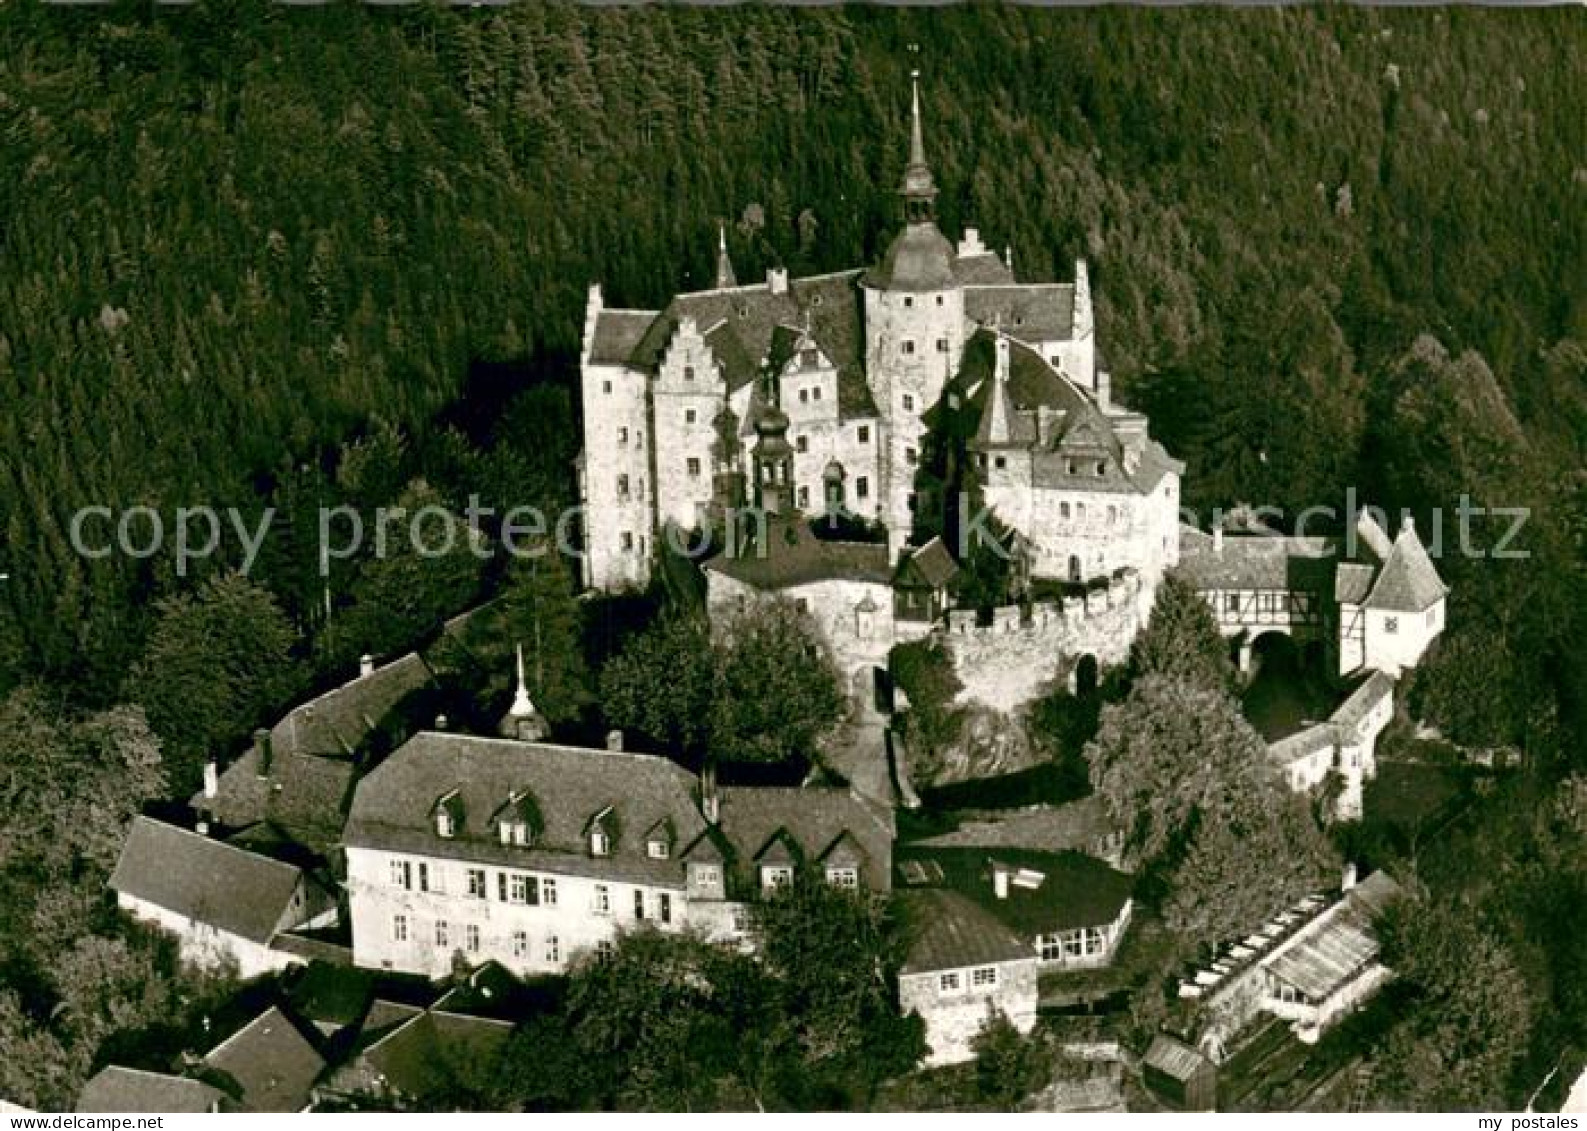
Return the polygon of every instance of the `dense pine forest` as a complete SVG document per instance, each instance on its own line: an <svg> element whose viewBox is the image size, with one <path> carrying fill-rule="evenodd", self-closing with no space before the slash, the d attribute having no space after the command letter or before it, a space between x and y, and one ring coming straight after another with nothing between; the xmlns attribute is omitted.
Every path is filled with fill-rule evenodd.
<svg viewBox="0 0 1587 1131"><path fill-rule="evenodd" d="M1412 710L1457 744L1521 751L1525 780L1492 804L1507 850L1488 875L1449 879L1518 965L1545 1033L1498 1070L1511 1098L1567 1044L1587 1045L1586 951L1557 911L1587 890L1587 864L1524 823L1559 802L1558 781L1587 769L1587 573L1587 29L1578 10L1039 10L976 5L943 10L293 7L242 0L188 5L0 6L0 574L0 758L70 772L96 821L192 781L201 758L228 750L304 688L426 638L442 618L493 592L541 604L572 589L572 579L469 561L347 560L319 577L314 509L323 505L567 503L578 442L575 365L587 285L601 280L611 305L650 306L709 281L720 223L742 280L780 263L801 274L872 261L896 225L910 69L923 71L923 108L946 232L972 224L1028 278L1068 278L1075 256L1090 259L1104 351L1118 388L1182 460L1188 506L1345 507L1346 494L1444 527L1451 628L1408 692ZM69 518L88 505L233 507L276 523L247 581L236 544L181 577L169 555L84 560L68 543ZM38 979L52 938L88 912L62 903L0 932L1 1037L54 1057L28 1022L57 996ZM103 876L114 838L80 847L47 822L6 832L5 891L34 899L39 875ZM1456 554L1453 514L1461 500L1531 512L1506 561ZM67 809L24 772L12 774L8 803ZM549 714L588 712L593 686L575 671ZM1510 520L1477 521L1473 542L1491 550Z"/></svg>

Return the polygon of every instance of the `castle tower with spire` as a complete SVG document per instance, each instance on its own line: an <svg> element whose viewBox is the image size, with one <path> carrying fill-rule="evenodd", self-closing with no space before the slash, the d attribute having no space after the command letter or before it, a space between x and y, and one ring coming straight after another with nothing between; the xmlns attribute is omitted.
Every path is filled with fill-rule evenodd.
<svg viewBox="0 0 1587 1131"><path fill-rule="evenodd" d="M675 296L662 310L613 309L593 287L581 360L585 446L579 462L587 529L584 580L595 588L616 589L647 584L667 527L697 532L738 502L773 507L792 522L840 513L885 527L887 570L898 563L917 534L916 514L924 498L935 514L937 485L916 481L927 454L928 420L941 420L951 398L959 411L980 412L990 400L991 419L968 422L965 435L989 428L986 473L1008 472L995 489L1000 516L1016 527L1069 500L1074 514L1124 515L1118 498L1079 507L1085 493L1120 490L1096 469L1118 463L1136 477L1145 421L1132 417L1125 442L1112 435L1112 422L1124 418L1098 396L1090 277L1081 263L1074 283L1020 283L1010 269L1011 253L995 254L970 227L955 244L938 227L939 188L918 72L912 76L898 190L900 227L871 267L796 279L777 266L761 281L740 280L728 255L725 226L717 226L712 287ZM1116 528L1084 532L1044 518L1031 538L1055 540L1036 560L1064 577L1154 559L1143 550L1103 545L1126 525L1115 516ZM1052 460L1073 497L1037 499L1038 484L1015 470L1033 466L1029 448L1056 441L1062 433L1083 457ZM1152 527L1127 536L1154 541L1160 559L1167 534ZM1069 467L1087 469L1067 484Z"/></svg>

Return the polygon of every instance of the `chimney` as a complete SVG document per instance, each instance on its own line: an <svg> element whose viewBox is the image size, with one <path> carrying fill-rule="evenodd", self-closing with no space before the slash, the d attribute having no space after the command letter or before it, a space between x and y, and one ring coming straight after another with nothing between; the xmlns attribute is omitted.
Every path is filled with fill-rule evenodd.
<svg viewBox="0 0 1587 1131"><path fill-rule="evenodd" d="M981 240L977 227L967 227L959 244L957 253L960 258L971 257L985 254L987 250Z"/></svg>
<svg viewBox="0 0 1587 1131"><path fill-rule="evenodd" d="M253 745L258 754L256 773L261 778L268 776L272 761L272 749L271 732L265 728L257 728L253 734Z"/></svg>
<svg viewBox="0 0 1587 1131"><path fill-rule="evenodd" d="M1347 893L1357 885L1358 868L1356 863L1352 861L1347 863L1344 867L1341 882L1341 891Z"/></svg>
<svg viewBox="0 0 1587 1131"><path fill-rule="evenodd" d="M1216 555L1221 555L1223 551L1223 528L1221 522L1214 524L1212 529L1213 551Z"/></svg>
<svg viewBox="0 0 1587 1131"><path fill-rule="evenodd" d="M609 731L606 738L606 749L610 752L622 752L624 747L623 730L614 728Z"/></svg>
<svg viewBox="0 0 1587 1131"><path fill-rule="evenodd" d="M195 832L201 836L209 836L209 823L203 819L199 819L195 825Z"/></svg>
<svg viewBox="0 0 1587 1131"><path fill-rule="evenodd" d="M1111 410L1111 376L1106 370L1098 369L1096 373L1096 385L1095 389L1097 406L1105 414Z"/></svg>
<svg viewBox="0 0 1587 1131"><path fill-rule="evenodd" d="M360 657L360 677L369 676L375 671L375 665L373 655L366 653Z"/></svg>
<svg viewBox="0 0 1587 1131"><path fill-rule="evenodd" d="M218 766L214 759L210 759L205 764L203 774L203 796L208 799L214 799L218 793Z"/></svg>
<svg viewBox="0 0 1587 1131"><path fill-rule="evenodd" d="M444 731L448 729L448 719L445 713L441 713L436 716L434 723L434 729L438 731Z"/></svg>
<svg viewBox="0 0 1587 1131"><path fill-rule="evenodd" d="M1412 537L1416 537L1415 523L1414 516L1407 512L1402 515L1402 532L1409 533Z"/></svg>
<svg viewBox="0 0 1587 1131"><path fill-rule="evenodd" d="M1007 899L1009 892L1009 872L1001 865L993 864L993 883L995 896L1001 900Z"/></svg>
<svg viewBox="0 0 1587 1131"><path fill-rule="evenodd" d="M778 295L788 293L788 274L785 267L773 267L768 269L767 276L767 286L771 294Z"/></svg>

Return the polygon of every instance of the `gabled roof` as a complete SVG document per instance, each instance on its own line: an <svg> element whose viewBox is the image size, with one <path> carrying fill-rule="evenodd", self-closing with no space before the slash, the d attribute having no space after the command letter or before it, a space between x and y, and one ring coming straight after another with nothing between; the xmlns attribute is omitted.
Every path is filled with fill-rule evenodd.
<svg viewBox="0 0 1587 1131"><path fill-rule="evenodd" d="M440 732L422 732L407 742L359 782L345 834L346 845L426 854L640 882L681 883L681 870L675 861L649 859L642 838L618 838L609 857L590 857L585 833L591 818L609 808L622 829L646 829L662 818L670 818L684 843L693 840L705 826L696 806L694 776L667 759L654 756ZM469 813L494 813L512 790L532 790L545 826L532 847L501 845L497 829L485 822L471 821L453 838L439 838L427 815L436 797L455 788Z"/></svg>
<svg viewBox="0 0 1587 1131"><path fill-rule="evenodd" d="M743 862L761 861L765 852L776 844L795 846L799 859L816 859L847 832L866 862L874 864L865 877L868 886L884 891L888 885L894 829L892 812L865 799L848 788L809 786L805 787L725 786L718 789L720 818L718 828L735 858Z"/></svg>
<svg viewBox="0 0 1587 1131"><path fill-rule="evenodd" d="M940 589L948 584L959 572L959 567L940 536L936 536L921 547L906 556L901 563L895 581L896 585L906 588Z"/></svg>
<svg viewBox="0 0 1587 1131"><path fill-rule="evenodd" d="M624 364L630 358L646 331L655 319L658 312L630 310L602 309L597 315L589 353L589 362L596 364Z"/></svg>
<svg viewBox="0 0 1587 1131"><path fill-rule="evenodd" d="M271 731L271 757L292 753L317 754L347 754L353 752L390 711L408 694L432 683L434 675L418 653L410 653L327 692L289 711Z"/></svg>
<svg viewBox="0 0 1587 1131"><path fill-rule="evenodd" d="M298 867L146 817L137 817L108 883L111 889L245 939L265 945L282 928L303 875Z"/></svg>
<svg viewBox="0 0 1587 1131"><path fill-rule="evenodd" d="M966 896L1024 937L1077 928L1103 926L1114 921L1131 897L1134 880L1103 862L1078 852L1052 852L1012 847L927 847L912 845L899 847L896 858L901 888L944 887ZM1010 882L1006 898L997 898L993 882L993 869L999 866L1009 871L1040 875L1035 887ZM915 869L905 867L910 860L930 865L919 881L909 881Z"/></svg>
<svg viewBox="0 0 1587 1131"><path fill-rule="evenodd" d="M892 576L887 544L832 541L820 538L802 522L774 516L767 520L765 542L742 546L737 554L720 553L703 564L702 569L719 573L761 590L775 591L823 580L867 581L882 585L890 584Z"/></svg>
<svg viewBox="0 0 1587 1131"><path fill-rule="evenodd" d="M1403 612L1421 612L1445 597L1447 590L1416 533L1412 521L1406 519L1364 604L1368 609Z"/></svg>
<svg viewBox="0 0 1587 1131"><path fill-rule="evenodd" d="M1188 1081L1197 1073L1210 1066L1210 1062L1194 1048L1170 1036L1158 1034L1153 1040L1143 1060L1144 1066L1153 1068L1176 1080Z"/></svg>
<svg viewBox="0 0 1587 1131"><path fill-rule="evenodd" d="M1333 575L1337 564L1337 546L1333 540L1320 537L1224 534L1220 551L1213 538L1199 531L1181 532L1179 572L1197 590L1286 590L1327 594L1334 591Z"/></svg>
<svg viewBox="0 0 1587 1131"><path fill-rule="evenodd" d="M958 829L914 842L923 847L980 847L989 851L1003 846L1051 851L1088 851L1097 841L1111 838L1119 831L1101 798L1093 794L1081 799L1055 806L1000 813L986 819L964 821Z"/></svg>
<svg viewBox="0 0 1587 1131"><path fill-rule="evenodd" d="M899 972L906 975L1023 960L1037 960L1031 941L1020 936L975 901L957 892L943 889L911 889L900 892L899 903L907 943L906 956Z"/></svg>
<svg viewBox="0 0 1587 1131"><path fill-rule="evenodd" d="M954 260L952 269L956 284L968 288L1014 285L1016 279L1003 260L992 250L988 249L974 254L957 256Z"/></svg>
<svg viewBox="0 0 1587 1131"><path fill-rule="evenodd" d="M859 270L790 280L784 293L774 293L765 283L678 295L652 320L624 361L629 367L654 374L681 319L692 316L722 366L729 391L737 390L754 381L772 352L772 339L779 327L802 327L808 316L811 335L820 351L838 368L839 408L844 419L871 418L877 414L864 376L861 295L856 286Z"/></svg>
<svg viewBox="0 0 1587 1131"><path fill-rule="evenodd" d="M1395 683L1393 678L1381 671L1374 670L1354 688L1344 701L1330 717L1330 721L1352 733L1366 715L1386 699L1392 700Z"/></svg>
<svg viewBox="0 0 1587 1131"><path fill-rule="evenodd" d="M213 1110L226 1099L220 1090L200 1080L112 1065L95 1074L84 1086L75 1109L79 1113L199 1113Z"/></svg>
<svg viewBox="0 0 1587 1131"><path fill-rule="evenodd" d="M997 320L1004 332L1022 341L1064 341L1073 339L1073 313L1074 289L1072 284L1015 284L1011 277L1005 285L967 286L964 297L966 317L984 326Z"/></svg>
<svg viewBox="0 0 1587 1131"><path fill-rule="evenodd" d="M312 1088L326 1064L314 1046L278 1008L271 1007L231 1037L217 1045L203 1060L237 1088L233 1098L238 1109L245 1112L298 1112L308 1104Z"/></svg>
<svg viewBox="0 0 1587 1131"><path fill-rule="evenodd" d="M1298 989L1314 1002L1326 999L1377 958L1379 947L1372 921L1399 892L1399 886L1385 873L1376 871L1295 934L1294 940L1262 961L1269 973Z"/></svg>
<svg viewBox="0 0 1587 1131"><path fill-rule="evenodd" d="M1372 565L1358 562L1341 562L1337 568L1334 597L1337 602L1343 605L1360 605L1369 593L1376 571Z"/></svg>
<svg viewBox="0 0 1587 1131"><path fill-rule="evenodd" d="M384 1086L411 1099L421 1100L442 1093L453 1084L459 1064L487 1066L499 1055L514 1029L511 1022L433 1009L414 1016L365 1049L360 1058L382 1081Z"/></svg>

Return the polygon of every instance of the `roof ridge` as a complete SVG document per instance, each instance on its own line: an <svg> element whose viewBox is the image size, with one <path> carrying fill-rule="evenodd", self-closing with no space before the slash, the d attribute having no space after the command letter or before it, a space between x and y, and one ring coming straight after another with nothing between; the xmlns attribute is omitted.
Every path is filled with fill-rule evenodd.
<svg viewBox="0 0 1587 1131"><path fill-rule="evenodd" d="M623 758L651 761L662 764L692 779L694 775L665 755L636 751L577 746L561 743L534 741L499 736L474 734L426 729L418 732L398 749L402 750L420 738L435 738L450 742L485 743L510 747L533 749L543 749L599 757L604 759Z"/></svg>
<svg viewBox="0 0 1587 1131"><path fill-rule="evenodd" d="M209 845L218 846L292 872L300 876L305 874L304 870L296 865L227 842L144 814L140 814L135 820L135 824L140 823L177 832Z"/></svg>

